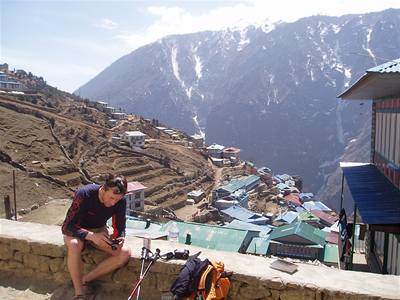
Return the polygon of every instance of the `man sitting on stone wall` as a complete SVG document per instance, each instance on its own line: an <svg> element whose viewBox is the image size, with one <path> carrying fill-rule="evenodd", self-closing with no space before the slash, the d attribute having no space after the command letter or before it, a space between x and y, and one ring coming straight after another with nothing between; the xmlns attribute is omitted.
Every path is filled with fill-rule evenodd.
<svg viewBox="0 0 400 300"><path fill-rule="evenodd" d="M62 231L67 249L67 265L73 284L75 292L74 299L89 299L94 297L94 293L88 287L88 283L100 276L108 273L124 265L130 259L130 251L124 244L125 229L126 223L126 203L124 196L127 191L127 180L122 176L114 176L110 174L103 185L92 184L86 185L80 188L75 192L74 199L68 211L62 227ZM83 273L83 263L81 258L81 254L85 246L86 240L95 247L111 255L103 261L94 269L85 275ZM107 220L112 217L113 232L111 237L109 234L106 225ZM120 242L116 247L112 247L112 240Z"/></svg>

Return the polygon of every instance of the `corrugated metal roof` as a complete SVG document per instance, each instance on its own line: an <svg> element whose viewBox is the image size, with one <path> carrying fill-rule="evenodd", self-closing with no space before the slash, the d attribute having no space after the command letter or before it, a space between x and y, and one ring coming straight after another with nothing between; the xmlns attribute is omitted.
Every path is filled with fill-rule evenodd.
<svg viewBox="0 0 400 300"><path fill-rule="evenodd" d="M233 228L237 229L246 230L258 231L260 236L261 237L265 237L272 231L274 227L269 225L258 225L238 220L233 220L233 221L226 225L224 226L228 228Z"/></svg>
<svg viewBox="0 0 400 300"><path fill-rule="evenodd" d="M191 245L197 246L205 248L233 252L244 252L248 246L252 238L258 236L258 232L255 231L235 229L212 225L186 222L176 222L179 229L179 243L185 244L187 232L191 234ZM171 221L163 225L162 230L167 231L169 226L171 225L173 221Z"/></svg>
<svg viewBox="0 0 400 300"><path fill-rule="evenodd" d="M400 191L372 164L350 164L340 163L342 169L348 186L362 218L363 222L367 224L400 224Z"/></svg>
<svg viewBox="0 0 400 300"><path fill-rule="evenodd" d="M399 59L395 59L393 60L380 65L369 69L368 68L367 73L374 73L372 72L381 73L400 73L400 57Z"/></svg>
<svg viewBox="0 0 400 300"><path fill-rule="evenodd" d="M354 99L358 100L365 99L378 99L393 96L400 96L400 58L399 58L373 68L369 69L366 74L361 77L358 81L340 95L337 97L344 99Z"/></svg>
<svg viewBox="0 0 400 300"><path fill-rule="evenodd" d="M335 223L338 219L338 217L335 217L328 214L322 211L318 210L311 210L311 213L322 220L330 225L336 224Z"/></svg>
<svg viewBox="0 0 400 300"><path fill-rule="evenodd" d="M319 217L318 217L312 213L308 211L304 211L300 213L299 212L298 219L300 221L314 221L319 222Z"/></svg>
<svg viewBox="0 0 400 300"><path fill-rule="evenodd" d="M300 193L299 196L301 200L305 202L305 201L309 201L313 199L314 198L314 194L312 193Z"/></svg>
<svg viewBox="0 0 400 300"><path fill-rule="evenodd" d="M270 242L270 240L267 236L267 238L257 237L259 238L253 238L251 242L246 251L246 253L251 254L265 255L267 254Z"/></svg>
<svg viewBox="0 0 400 300"><path fill-rule="evenodd" d="M215 144L210 145L212 146L207 147L207 150L218 150L222 151L225 147L223 145Z"/></svg>
<svg viewBox="0 0 400 300"><path fill-rule="evenodd" d="M139 182L138 181L134 181L132 182L128 182L127 187L127 191L128 193L133 192L147 188Z"/></svg>
<svg viewBox="0 0 400 300"><path fill-rule="evenodd" d="M326 244L325 247L324 252L324 256L323 261L326 263L330 263L339 264L339 255L338 246L336 245L330 244Z"/></svg>
<svg viewBox="0 0 400 300"><path fill-rule="evenodd" d="M232 193L240 189L246 188L246 187L251 185L252 184L253 184L261 178L255 175L248 175L250 176L243 177L239 179L233 180L228 184L224 186L222 186L218 189L222 189L230 193Z"/></svg>
<svg viewBox="0 0 400 300"><path fill-rule="evenodd" d="M298 215L298 213L293 211L288 211L282 215L282 214L278 216L275 220L278 221L282 220L289 224L293 222L297 219Z"/></svg>
<svg viewBox="0 0 400 300"><path fill-rule="evenodd" d="M294 193L291 193L289 194L285 196L284 195L284 199L292 203L297 206L301 206L302 205L302 201L301 203L300 198L298 194Z"/></svg>
<svg viewBox="0 0 400 300"><path fill-rule="evenodd" d="M295 242L299 244L307 244L324 245L325 241L326 233L310 225L303 222L296 222L296 223L283 226L275 228L272 232L270 236L270 240L275 240L281 242L286 242L291 243Z"/></svg>
<svg viewBox="0 0 400 300"><path fill-rule="evenodd" d="M303 207L310 211L313 210L327 211L331 211L331 209L321 202L319 201L308 201L303 204Z"/></svg>
<svg viewBox="0 0 400 300"><path fill-rule="evenodd" d="M126 131L124 134L127 136L134 136L132 137L139 136L143 136L147 135L139 131Z"/></svg>
<svg viewBox="0 0 400 300"><path fill-rule="evenodd" d="M223 213L233 218L246 222L254 224L265 224L268 220L267 218L255 213L240 206L235 205L223 210L220 211Z"/></svg>

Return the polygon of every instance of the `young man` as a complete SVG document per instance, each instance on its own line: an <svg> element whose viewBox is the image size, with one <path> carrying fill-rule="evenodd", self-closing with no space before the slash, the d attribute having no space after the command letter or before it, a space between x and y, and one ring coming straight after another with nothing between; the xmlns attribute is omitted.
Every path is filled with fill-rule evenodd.
<svg viewBox="0 0 400 300"><path fill-rule="evenodd" d="M124 265L130 259L130 251L124 244L126 216L126 203L124 196L127 191L127 180L122 176L117 176L109 175L104 185L90 184L82 187L77 190L62 227L62 231L67 249L67 264L71 277L75 291L75 295L74 299L88 299L90 295L90 291L87 287L87 283ZM81 253L87 240L95 247L111 255L103 261L94 269L87 274L83 276L83 264L81 258ZM106 226L106 221L112 216L113 233L111 238L109 235ZM119 243L115 250L111 246L111 240L117 240Z"/></svg>

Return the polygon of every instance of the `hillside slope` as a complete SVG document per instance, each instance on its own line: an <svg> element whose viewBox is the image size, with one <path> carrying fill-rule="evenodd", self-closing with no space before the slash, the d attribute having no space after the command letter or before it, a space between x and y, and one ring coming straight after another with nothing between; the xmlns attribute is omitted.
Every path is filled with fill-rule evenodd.
<svg viewBox="0 0 400 300"><path fill-rule="evenodd" d="M106 126L107 116L102 112L88 105L88 101L53 88L45 84L35 84L35 78L21 78L19 79L35 93L31 95L20 95L0 94L0 133L2 137L0 143L0 198L10 195L13 200L12 170L16 170L16 182L17 210L26 212L55 198L71 198L74 190L80 185L90 182L101 182L103 175L109 172L124 174L129 181L139 181L146 186L146 209L161 207L174 208L182 206L190 189L200 188L209 191L213 184L213 169L198 149L193 149L179 144L168 136L159 132L152 123L135 115L129 120L120 121L119 126L111 129ZM110 143L112 134L119 134L127 130L139 130L147 134L154 141L147 145L143 152L135 152L126 147L116 146ZM4 217L4 206L0 206L0 215ZM181 133L181 138L186 135Z"/></svg>

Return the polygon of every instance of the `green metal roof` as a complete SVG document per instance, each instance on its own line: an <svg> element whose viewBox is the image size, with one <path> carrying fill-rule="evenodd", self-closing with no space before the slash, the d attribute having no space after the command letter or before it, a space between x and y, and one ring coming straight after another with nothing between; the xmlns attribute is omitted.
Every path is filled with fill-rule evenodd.
<svg viewBox="0 0 400 300"><path fill-rule="evenodd" d="M270 242L270 239L267 237L255 237L257 238L253 238L251 242L246 251L246 253L251 254L265 255L267 254Z"/></svg>
<svg viewBox="0 0 400 300"><path fill-rule="evenodd" d="M222 189L232 193L247 186L260 179L261 178L255 175L248 175L250 176L243 177L239 179L233 180L228 184L224 186L222 186L218 189Z"/></svg>
<svg viewBox="0 0 400 300"><path fill-rule="evenodd" d="M320 220L320 218L319 218L310 212L305 210L306 211L302 211L304 212L299 213L298 218L299 221L314 221L319 222Z"/></svg>
<svg viewBox="0 0 400 300"><path fill-rule="evenodd" d="M191 245L197 246L209 249L211 249L234 252L240 252L245 251L252 238L259 236L257 231L244 230L229 228L213 225L196 223L186 222L176 222L179 229L179 243L185 244L187 232L191 234ZM163 225L162 230L168 231L168 227L175 221L171 221Z"/></svg>
<svg viewBox="0 0 400 300"><path fill-rule="evenodd" d="M338 264L339 262L339 258L338 245L331 244L327 244L325 245L324 256L323 261L327 263L333 263Z"/></svg>
<svg viewBox="0 0 400 300"><path fill-rule="evenodd" d="M270 240L276 240L280 242L294 243L299 244L308 244L325 245L325 239L326 233L321 230L314 227L304 222L297 222L295 223L278 227L274 229L270 235Z"/></svg>

